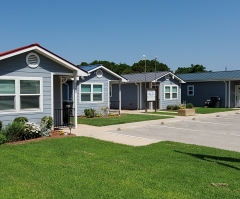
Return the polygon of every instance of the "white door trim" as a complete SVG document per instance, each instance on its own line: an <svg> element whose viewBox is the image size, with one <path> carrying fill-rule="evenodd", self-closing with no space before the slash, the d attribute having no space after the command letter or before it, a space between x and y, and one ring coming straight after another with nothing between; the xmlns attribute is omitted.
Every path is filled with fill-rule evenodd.
<svg viewBox="0 0 240 199"><path fill-rule="evenodd" d="M240 107L240 85L235 85L235 107Z"/></svg>

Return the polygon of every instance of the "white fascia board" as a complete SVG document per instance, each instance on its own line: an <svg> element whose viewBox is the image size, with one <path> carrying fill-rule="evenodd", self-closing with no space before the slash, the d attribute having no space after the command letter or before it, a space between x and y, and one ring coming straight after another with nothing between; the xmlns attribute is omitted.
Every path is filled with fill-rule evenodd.
<svg viewBox="0 0 240 199"><path fill-rule="evenodd" d="M156 82L157 80L162 78L163 77L167 75L170 75L175 78L181 83L187 83L185 82L181 79L172 73L170 72L166 73L166 74L162 76L157 78L158 79L156 79L151 82Z"/></svg>
<svg viewBox="0 0 240 199"><path fill-rule="evenodd" d="M98 69L102 68L103 69L114 76L122 80L122 82L128 82L128 80L120 76L107 68L101 65L89 71L89 73L90 73Z"/></svg>
<svg viewBox="0 0 240 199"><path fill-rule="evenodd" d="M35 50L41 54L42 54L47 57L60 64L71 70L76 71L77 71L76 76L88 76L88 73L80 69L79 69L75 66L56 56L47 51L44 51L46 50L39 48L37 45Z"/></svg>
<svg viewBox="0 0 240 199"><path fill-rule="evenodd" d="M88 76L88 73L80 69L79 69L75 66L58 57L51 53L37 46L34 46L21 50L11 53L8 54L0 57L0 61L1 60L18 55L26 52L33 51L39 52L41 54L62 65L67 68L74 71L77 71L77 76Z"/></svg>

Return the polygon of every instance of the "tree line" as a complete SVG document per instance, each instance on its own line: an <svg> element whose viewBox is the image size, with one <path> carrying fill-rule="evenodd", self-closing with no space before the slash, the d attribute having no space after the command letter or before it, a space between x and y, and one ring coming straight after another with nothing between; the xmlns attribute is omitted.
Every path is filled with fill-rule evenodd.
<svg viewBox="0 0 240 199"><path fill-rule="evenodd" d="M131 66L124 63L117 64L113 62L106 61L96 60L90 63L85 62L81 62L81 63L82 64L78 65L79 67L83 66L94 65L102 65L112 71L119 75L121 74L140 73L141 73L145 72L145 61L146 61L146 72L151 72L155 72L155 68L156 66L156 71L170 71L172 72L170 68L165 64L158 61L154 59L155 60L141 60L139 62L135 63ZM191 64L191 66L189 67L178 67L176 71L175 70L175 74L189 73L204 72L208 72L204 66L202 65L196 64L198 65Z"/></svg>

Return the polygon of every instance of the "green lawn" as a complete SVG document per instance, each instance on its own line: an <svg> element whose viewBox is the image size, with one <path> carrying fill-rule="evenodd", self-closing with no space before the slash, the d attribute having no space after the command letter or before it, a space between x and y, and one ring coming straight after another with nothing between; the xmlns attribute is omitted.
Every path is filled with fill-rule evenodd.
<svg viewBox="0 0 240 199"><path fill-rule="evenodd" d="M69 198L73 199L86 198L127 198L132 199L147 198L192 199L196 198L203 199L214 198L221 199L240 198L240 153L221 150L193 145L189 145L171 142L163 142L141 147L134 147L111 143L84 137L67 137L69 138L51 139L19 145L0 145L0 188L0 195L2 199L17 198L28 198L26 199L39 198ZM212 186L211 183L227 183L229 186Z"/></svg>
<svg viewBox="0 0 240 199"><path fill-rule="evenodd" d="M207 108L199 107L195 107L197 115L198 114L204 114L215 113L219 112L232 111L237 109L229 108Z"/></svg>
<svg viewBox="0 0 240 199"><path fill-rule="evenodd" d="M172 118L168 116L149 115L143 114L124 114L120 116L112 116L105 118L107 117L98 117L90 118L82 117L78 118L78 124L85 124L95 126L105 126L109 125L122 124L127 123L144 121L161 119L168 118Z"/></svg>

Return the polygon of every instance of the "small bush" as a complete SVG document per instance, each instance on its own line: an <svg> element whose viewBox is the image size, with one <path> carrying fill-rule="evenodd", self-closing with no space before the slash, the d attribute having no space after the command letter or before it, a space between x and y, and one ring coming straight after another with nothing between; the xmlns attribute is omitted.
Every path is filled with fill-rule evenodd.
<svg viewBox="0 0 240 199"><path fill-rule="evenodd" d="M7 140L6 136L1 133L0 134L0 145L6 142Z"/></svg>
<svg viewBox="0 0 240 199"><path fill-rule="evenodd" d="M86 109L85 108L84 113L87 118L93 118L95 115L95 110L91 108L92 109Z"/></svg>
<svg viewBox="0 0 240 199"><path fill-rule="evenodd" d="M194 107L192 103L187 103L186 106L186 108L193 108Z"/></svg>
<svg viewBox="0 0 240 199"><path fill-rule="evenodd" d="M0 132L2 129L2 121L0 119Z"/></svg>
<svg viewBox="0 0 240 199"><path fill-rule="evenodd" d="M13 122L8 124L4 129L2 129L1 133L5 136L8 142L20 141L24 139L25 134L24 129L25 131L25 124L21 122L19 122L13 121Z"/></svg>
<svg viewBox="0 0 240 199"><path fill-rule="evenodd" d="M178 105L173 105L172 110L176 110L180 109L180 106Z"/></svg>
<svg viewBox="0 0 240 199"><path fill-rule="evenodd" d="M166 109L171 110L172 110L173 106L172 105L168 105L166 108Z"/></svg>
<svg viewBox="0 0 240 199"><path fill-rule="evenodd" d="M46 123L46 128L48 129L52 129L53 122L53 118L50 116L45 116L41 119L41 123Z"/></svg>
<svg viewBox="0 0 240 199"><path fill-rule="evenodd" d="M51 130L53 122L52 117L51 117L46 116L42 118L40 126L41 132L41 136L51 136Z"/></svg>
<svg viewBox="0 0 240 199"><path fill-rule="evenodd" d="M14 122L19 122L24 123L28 122L28 119L25 117L18 117L14 119Z"/></svg>
<svg viewBox="0 0 240 199"><path fill-rule="evenodd" d="M32 139L36 138L41 137L41 131L40 126L32 122L26 122L25 124L24 135L24 139Z"/></svg>

